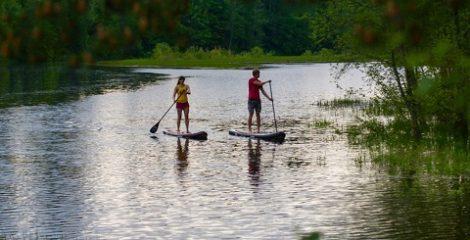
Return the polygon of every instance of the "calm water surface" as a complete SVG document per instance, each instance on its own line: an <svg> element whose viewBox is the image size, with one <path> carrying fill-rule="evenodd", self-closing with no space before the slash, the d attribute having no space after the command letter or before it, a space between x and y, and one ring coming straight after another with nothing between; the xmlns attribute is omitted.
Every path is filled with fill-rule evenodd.
<svg viewBox="0 0 470 240"><path fill-rule="evenodd" d="M327 64L309 65L278 65L262 70L261 79L273 79L273 90L280 129L287 131L286 143L277 144L228 136L228 129L246 129L247 79L251 76L250 70L92 69L69 72L51 68L45 72L33 69L3 71L0 110L0 238L84 238L127 239L148 238L177 239L295 239L309 233L318 233L325 239L464 239L470 237L470 195L468 189L454 191L452 186L458 179L433 177L407 178L389 174L379 167L356 160L364 154L364 150L348 145L346 136L336 134L331 130L317 129L311 126L315 120L328 119L340 127L355 120L353 109L325 110L314 105L318 100L329 100L343 96L330 75L331 66ZM147 132L171 103L171 94L178 75L185 75L193 93L190 98L192 131L206 130L210 139L204 142L181 140L160 134L162 130L175 128L176 111L170 112L155 136ZM361 72L349 71L341 83L344 88L364 88L364 94L369 94ZM263 101L263 129L272 129L272 110L269 102Z"/></svg>

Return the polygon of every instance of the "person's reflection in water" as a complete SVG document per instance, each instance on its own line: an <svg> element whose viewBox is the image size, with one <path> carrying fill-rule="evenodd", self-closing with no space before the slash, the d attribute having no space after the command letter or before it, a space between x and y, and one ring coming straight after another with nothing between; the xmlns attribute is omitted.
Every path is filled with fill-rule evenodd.
<svg viewBox="0 0 470 240"><path fill-rule="evenodd" d="M176 169L178 173L178 177L179 175L181 177L185 175L187 168L189 164L188 161L189 141L188 139L185 139L184 148L182 146L180 138L178 138L177 141L177 148L176 157L177 155Z"/></svg>
<svg viewBox="0 0 470 240"><path fill-rule="evenodd" d="M253 147L252 141L253 140L249 139L248 144L248 163L249 167L248 168L249 175L251 179L251 185L256 186L260 185L259 184L260 176L260 165L261 159L260 161L261 153L260 140L256 140L255 147Z"/></svg>

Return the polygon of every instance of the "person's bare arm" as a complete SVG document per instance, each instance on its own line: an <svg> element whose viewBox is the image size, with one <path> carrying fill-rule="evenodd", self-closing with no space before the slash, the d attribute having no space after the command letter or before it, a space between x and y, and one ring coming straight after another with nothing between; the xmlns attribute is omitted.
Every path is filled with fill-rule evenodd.
<svg viewBox="0 0 470 240"><path fill-rule="evenodd" d="M273 100L265 91L262 87L260 89L262 93L265 97L271 101L273 101Z"/></svg>
<svg viewBox="0 0 470 240"><path fill-rule="evenodd" d="M187 92L187 94L191 94L191 91L189 86L187 86L186 94Z"/></svg>
<svg viewBox="0 0 470 240"><path fill-rule="evenodd" d="M260 80L255 80L253 83L253 84L258 86L261 87L265 84L271 82L271 80L265 81L264 82Z"/></svg>

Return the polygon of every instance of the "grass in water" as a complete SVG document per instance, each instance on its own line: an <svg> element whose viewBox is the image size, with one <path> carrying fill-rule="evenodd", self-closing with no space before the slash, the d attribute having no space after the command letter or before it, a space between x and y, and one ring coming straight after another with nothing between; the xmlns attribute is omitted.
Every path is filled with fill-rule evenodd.
<svg viewBox="0 0 470 240"><path fill-rule="evenodd" d="M367 103L360 99L344 98L339 98L341 99L325 100L321 100L316 103L316 104L318 107L329 108L341 108L350 107L363 106Z"/></svg>
<svg viewBox="0 0 470 240"><path fill-rule="evenodd" d="M399 174L407 176L411 176L418 173L449 175L460 176L470 176L470 163L468 160L468 153L460 149L444 148L433 148L425 145L421 145L412 149L394 148L387 148L371 152L371 158L374 163L384 167L392 174Z"/></svg>
<svg viewBox="0 0 470 240"><path fill-rule="evenodd" d="M321 239L321 233L319 232L313 232L311 233L301 237L301 240L317 240Z"/></svg>
<svg viewBox="0 0 470 240"><path fill-rule="evenodd" d="M468 150L462 145L452 139L438 140L440 136L432 135L425 136L418 143L411 135L411 129L404 119L396 119L386 124L376 119L370 119L357 125L349 126L346 131L350 143L356 145L361 145L368 149L370 158L373 163L383 167L393 174L400 174L408 176L421 173L432 174L437 174L453 176L470 176L470 158Z"/></svg>
<svg viewBox="0 0 470 240"><path fill-rule="evenodd" d="M309 124L310 128L311 127L322 129L329 128L327 127L333 126L333 122L329 121L325 119L320 119L322 120L314 120L313 123Z"/></svg>

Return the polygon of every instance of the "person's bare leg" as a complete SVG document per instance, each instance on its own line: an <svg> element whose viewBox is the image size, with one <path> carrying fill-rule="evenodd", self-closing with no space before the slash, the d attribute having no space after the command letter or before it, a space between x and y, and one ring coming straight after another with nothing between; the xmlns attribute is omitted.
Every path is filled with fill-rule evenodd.
<svg viewBox="0 0 470 240"><path fill-rule="evenodd" d="M180 126L182 111L182 109L177 108L177 131L179 134L180 130Z"/></svg>
<svg viewBox="0 0 470 240"><path fill-rule="evenodd" d="M186 131L188 134L189 132L189 107L186 107L184 110L185 119Z"/></svg>
<svg viewBox="0 0 470 240"><path fill-rule="evenodd" d="M252 124L253 112L251 112L249 114L248 123L248 127L250 134L252 131Z"/></svg>
<svg viewBox="0 0 470 240"><path fill-rule="evenodd" d="M257 127L257 131L259 134L260 130L260 126L261 122L260 116L260 112L256 112Z"/></svg>

